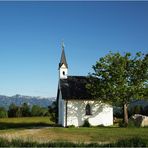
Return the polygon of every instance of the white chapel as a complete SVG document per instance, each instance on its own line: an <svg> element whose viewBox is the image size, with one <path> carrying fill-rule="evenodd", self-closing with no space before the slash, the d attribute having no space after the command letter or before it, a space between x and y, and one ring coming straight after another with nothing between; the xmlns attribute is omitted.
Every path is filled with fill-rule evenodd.
<svg viewBox="0 0 148 148"><path fill-rule="evenodd" d="M59 79L57 96L58 112L57 114L58 118L58 124L64 126L62 127L66 127L72 125L76 126L81 126L83 125L85 120L88 120L91 125L94 126L101 125L108 126L113 124L113 107L110 105L102 103L98 100L94 99L93 98L86 88L86 84L88 83L88 77L86 76L69 76L68 73L68 66L64 50L64 46L62 44L62 52L61 59L59 65Z"/></svg>

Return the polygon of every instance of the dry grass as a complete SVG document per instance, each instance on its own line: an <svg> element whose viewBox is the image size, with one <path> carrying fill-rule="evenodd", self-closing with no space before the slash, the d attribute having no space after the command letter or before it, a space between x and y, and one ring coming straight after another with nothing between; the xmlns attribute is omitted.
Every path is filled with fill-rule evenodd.
<svg viewBox="0 0 148 148"><path fill-rule="evenodd" d="M45 128L41 127L43 128L31 129L27 129L11 130L4 130L1 134L0 132L0 137L2 137L10 140L13 139L18 139L18 138L26 140L30 140L40 142L57 141L63 141L80 142L91 141L91 137L87 135L81 134L83 133L79 134L76 132L66 132L60 129L64 129L62 128Z"/></svg>
<svg viewBox="0 0 148 148"><path fill-rule="evenodd" d="M9 139L9 140L17 138L18 139L19 138L24 140L28 140L40 142L58 141L75 142L79 142L77 143L84 142L94 142L105 143L117 141L123 139L127 139L135 137L139 137L145 139L143 140L148 140L148 128L65 128L57 127L55 128L51 127L47 128L43 127L45 128L30 129L26 129L8 130L4 130L1 134L0 132L0 137L3 137Z"/></svg>

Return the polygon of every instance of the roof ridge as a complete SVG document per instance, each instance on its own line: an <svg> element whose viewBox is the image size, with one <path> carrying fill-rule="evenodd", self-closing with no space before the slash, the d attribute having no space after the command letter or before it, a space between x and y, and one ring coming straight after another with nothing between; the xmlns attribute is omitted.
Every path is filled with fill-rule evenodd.
<svg viewBox="0 0 148 148"><path fill-rule="evenodd" d="M68 75L68 77L88 77L88 76L76 75Z"/></svg>

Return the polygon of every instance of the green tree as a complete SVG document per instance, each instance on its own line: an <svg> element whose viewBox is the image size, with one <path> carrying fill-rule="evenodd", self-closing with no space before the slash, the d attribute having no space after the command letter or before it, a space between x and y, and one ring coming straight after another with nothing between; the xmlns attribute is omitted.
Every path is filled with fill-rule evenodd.
<svg viewBox="0 0 148 148"><path fill-rule="evenodd" d="M33 105L31 111L31 116L49 116L48 108L37 106L39 105Z"/></svg>
<svg viewBox="0 0 148 148"><path fill-rule="evenodd" d="M29 117L30 115L31 114L29 105L27 103L23 103L23 105L21 107L22 117Z"/></svg>
<svg viewBox="0 0 148 148"><path fill-rule="evenodd" d="M31 116L40 116L41 109L40 106L36 105L33 105L31 111Z"/></svg>
<svg viewBox="0 0 148 148"><path fill-rule="evenodd" d="M57 101L54 101L51 106L48 106L48 110L50 115L50 120L54 122L57 122L57 115L56 117L57 109Z"/></svg>
<svg viewBox="0 0 148 148"><path fill-rule="evenodd" d="M90 83L86 85L86 86L95 98L97 98L105 102L118 104L123 106L124 120L125 125L129 124L128 123L128 105L132 99L138 99L143 98L146 93L146 89L145 85L148 84L148 55L145 55L139 52L134 57L129 53L122 55L119 53L110 53L104 57L99 59L93 67L94 72L90 74Z"/></svg>
<svg viewBox="0 0 148 148"><path fill-rule="evenodd" d="M22 113L20 107L15 105L13 102L12 104L10 104L8 111L8 116L11 117L21 117L22 115Z"/></svg>
<svg viewBox="0 0 148 148"><path fill-rule="evenodd" d="M48 108L46 107L41 107L41 116L49 116Z"/></svg>
<svg viewBox="0 0 148 148"><path fill-rule="evenodd" d="M8 117L8 115L7 111L4 107L0 107L0 118L4 118Z"/></svg>

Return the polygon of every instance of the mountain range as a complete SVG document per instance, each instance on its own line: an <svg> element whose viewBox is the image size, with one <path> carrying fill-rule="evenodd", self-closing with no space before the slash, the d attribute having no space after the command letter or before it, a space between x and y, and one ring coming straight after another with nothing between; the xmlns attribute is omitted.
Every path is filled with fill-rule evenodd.
<svg viewBox="0 0 148 148"><path fill-rule="evenodd" d="M55 102L56 98L54 97L49 98L47 97L40 97L36 96L38 97L32 96L26 96L20 95L16 94L18 95L10 96L0 95L0 107L3 107L8 108L11 103L13 103L19 106L23 104L24 103L26 103L30 106L34 105L38 105L42 107L47 107L51 105L54 100Z"/></svg>

